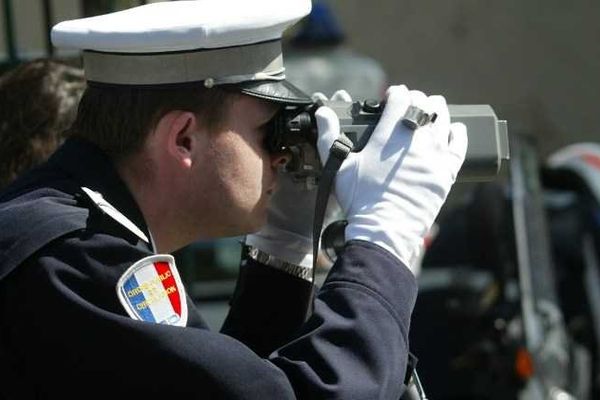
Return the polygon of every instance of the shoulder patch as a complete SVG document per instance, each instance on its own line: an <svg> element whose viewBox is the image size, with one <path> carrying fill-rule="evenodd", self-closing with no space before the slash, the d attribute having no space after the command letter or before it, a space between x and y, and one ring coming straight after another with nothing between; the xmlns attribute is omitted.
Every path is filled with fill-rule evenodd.
<svg viewBox="0 0 600 400"><path fill-rule="evenodd" d="M112 218L147 243L151 243L148 238L135 224L108 202L104 198L101 193L92 190L86 187L81 187L82 190L92 201L100 210Z"/></svg>
<svg viewBox="0 0 600 400"><path fill-rule="evenodd" d="M138 261L125 271L118 281L116 287L118 298L128 314L132 319L163 324L179 326L186 326L188 313L185 290L176 267L174 258L170 255L152 255Z"/></svg>

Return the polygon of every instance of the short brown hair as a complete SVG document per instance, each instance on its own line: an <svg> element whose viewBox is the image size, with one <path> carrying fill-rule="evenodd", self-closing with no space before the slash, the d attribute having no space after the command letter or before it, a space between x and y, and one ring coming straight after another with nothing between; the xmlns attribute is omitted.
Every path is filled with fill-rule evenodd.
<svg viewBox="0 0 600 400"><path fill-rule="evenodd" d="M24 171L46 160L51 153L58 147L65 137L65 131L74 120L79 99L85 87L85 82L82 70L56 60L41 59L27 62L5 73L0 79L0 187L4 187Z"/></svg>
<svg viewBox="0 0 600 400"><path fill-rule="evenodd" d="M208 89L198 83L169 86L135 86L96 84L90 83L82 97L76 119L72 128L72 136L83 138L95 144L114 160L122 159L140 150L148 134L165 114L174 110L180 110L193 112L201 117L203 122L208 129L215 129L221 122L226 114L233 94L229 91L218 88Z"/></svg>

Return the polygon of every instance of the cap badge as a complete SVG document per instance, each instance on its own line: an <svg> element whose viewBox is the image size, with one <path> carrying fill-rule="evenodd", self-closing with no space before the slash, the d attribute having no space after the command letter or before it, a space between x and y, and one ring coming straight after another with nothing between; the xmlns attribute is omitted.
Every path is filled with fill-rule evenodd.
<svg viewBox="0 0 600 400"><path fill-rule="evenodd" d="M153 255L142 259L133 264L120 278L116 287L118 298L130 317L136 320L179 326L187 326L187 305L185 291L175 264L174 258L169 255Z"/></svg>

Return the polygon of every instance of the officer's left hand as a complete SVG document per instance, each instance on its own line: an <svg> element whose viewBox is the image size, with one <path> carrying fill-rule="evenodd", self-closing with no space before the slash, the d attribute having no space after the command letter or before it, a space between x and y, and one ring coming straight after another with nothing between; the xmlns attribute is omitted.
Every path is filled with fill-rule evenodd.
<svg viewBox="0 0 600 400"><path fill-rule="evenodd" d="M367 145L359 152L349 154L336 175L335 184L335 194L347 218L348 224L345 230L345 240L364 240L378 245L396 257L416 275L420 272L418 260L423 246L423 240L439 212L457 176L466 154L468 141L465 124L451 122L446 100L441 96L429 96L401 85L390 87L387 92L385 109ZM322 161L327 159L332 143L340 136L340 124L337 114L331 109L325 106L319 108L315 114L319 133L318 145ZM437 119L414 130L407 127L401 122L407 110L411 105L428 113L437 112Z"/></svg>
<svg viewBox="0 0 600 400"><path fill-rule="evenodd" d="M267 223L259 232L246 236L246 243L280 259L296 265L301 265L308 268L312 267L313 261L312 249L313 241L312 233L317 191L316 187L308 188L301 183L295 182L288 173L279 172L277 188L271 200L268 211ZM330 99L351 102L353 98L344 90L338 90ZM315 93L312 100L327 100L327 97L320 93ZM331 203L329 213L334 208L336 203Z"/></svg>

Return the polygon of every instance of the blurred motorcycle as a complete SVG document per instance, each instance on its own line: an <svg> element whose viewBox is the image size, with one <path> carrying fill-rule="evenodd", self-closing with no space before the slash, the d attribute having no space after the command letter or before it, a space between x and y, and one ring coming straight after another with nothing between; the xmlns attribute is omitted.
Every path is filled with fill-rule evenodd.
<svg viewBox="0 0 600 400"><path fill-rule="evenodd" d="M547 165L539 162L534 143L524 137L512 136L510 176L495 182L475 185L463 192L465 199L438 219L439 232L425 254L419 284L420 290L412 321L410 343L419 360L419 373L429 396L436 399L597 399L597 349L600 315L598 260L598 232L599 222L597 189L599 168L594 176L583 174L563 158L551 157Z"/></svg>

